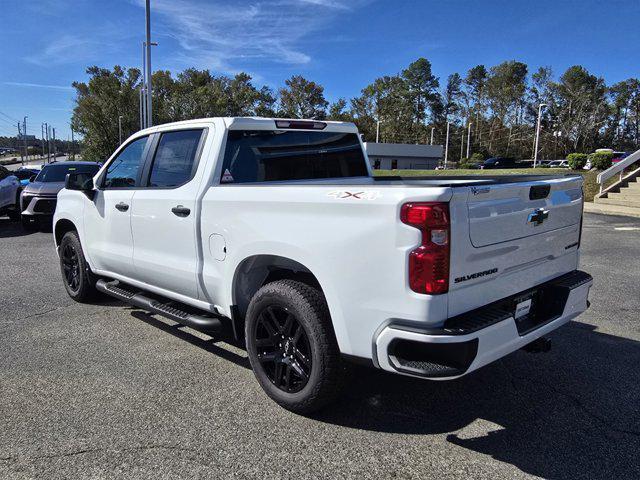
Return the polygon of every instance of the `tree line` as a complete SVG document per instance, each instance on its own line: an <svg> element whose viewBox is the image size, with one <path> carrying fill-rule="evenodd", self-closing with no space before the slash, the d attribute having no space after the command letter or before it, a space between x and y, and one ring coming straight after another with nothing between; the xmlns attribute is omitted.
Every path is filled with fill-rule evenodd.
<svg viewBox="0 0 640 480"><path fill-rule="evenodd" d="M290 77L279 90L256 85L248 74L240 73L232 77L191 68L174 75L164 69L153 73L153 123L157 124L195 118L222 116L256 116L324 119L353 121L367 141L375 141L377 133L382 142L443 144L449 126L449 160L456 161L466 157L468 137L470 153L532 159L538 110L541 111L539 158L563 158L570 152L588 153L598 148L613 148L619 150L636 150L640 141L640 80L632 78L610 85L580 65L570 67L556 79L550 67L541 67L531 73L526 63L507 61L491 67L476 65L463 74L453 73L443 80L433 74L431 62L420 57L396 75L382 76L363 88L357 97L328 102L322 85L298 75ZM72 127L83 136L83 152L86 159L106 159L119 144L118 119L121 115L124 137L139 129L139 90L141 86L141 71L135 68L125 69L119 66L109 69L94 66L87 69L88 81L73 83L77 95L72 120Z"/></svg>

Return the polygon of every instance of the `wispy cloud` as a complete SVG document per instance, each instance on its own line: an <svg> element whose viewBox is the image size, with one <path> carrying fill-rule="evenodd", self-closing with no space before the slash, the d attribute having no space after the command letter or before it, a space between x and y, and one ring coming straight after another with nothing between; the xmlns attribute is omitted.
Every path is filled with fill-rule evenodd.
<svg viewBox="0 0 640 480"><path fill-rule="evenodd" d="M58 90L68 91L73 90L73 87L69 86L54 85L46 84L31 83L23 82L3 82L4 85L23 87L27 87Z"/></svg>
<svg viewBox="0 0 640 480"><path fill-rule="evenodd" d="M76 35L65 34L53 40L40 52L26 57L26 60L39 66L45 66L60 65L84 60L90 55L91 49L91 41Z"/></svg>
<svg viewBox="0 0 640 480"><path fill-rule="evenodd" d="M249 64L264 63L291 65L302 65L311 62L311 56L305 46L310 44L310 36L320 31L335 17L360 6L370 0L259 0L245 4L235 1L213 3L200 0L153 0L152 12L159 27L159 33L175 39L183 50L176 59L184 63L227 73L235 73ZM133 0L139 6L144 7L143 0Z"/></svg>

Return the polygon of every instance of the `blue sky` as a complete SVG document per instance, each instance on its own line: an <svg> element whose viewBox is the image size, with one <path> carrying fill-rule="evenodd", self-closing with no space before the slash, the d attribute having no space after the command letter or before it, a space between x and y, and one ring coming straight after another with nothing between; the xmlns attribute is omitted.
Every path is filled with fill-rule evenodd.
<svg viewBox="0 0 640 480"><path fill-rule="evenodd" d="M259 83L278 88L286 78L299 73L324 85L327 98L352 97L377 76L397 73L421 55L429 59L440 79L455 71L462 73L476 64L494 65L505 60L515 59L527 63L532 69L549 64L557 75L573 64L581 64L610 83L640 75L640 28L640 0L593 1L589 0L552 1L430 0L415 1L355 0L217 0L151 0L153 39L161 44L153 49L153 67L178 71L191 66L219 73L249 72ZM56 126L59 138L67 138L74 95L71 82L86 79L85 68L90 65L109 66L139 66L144 28L144 0L32 0L28 1L0 0L2 41L0 45L0 136L16 132L14 121L28 115L28 132L39 136L42 121Z"/></svg>

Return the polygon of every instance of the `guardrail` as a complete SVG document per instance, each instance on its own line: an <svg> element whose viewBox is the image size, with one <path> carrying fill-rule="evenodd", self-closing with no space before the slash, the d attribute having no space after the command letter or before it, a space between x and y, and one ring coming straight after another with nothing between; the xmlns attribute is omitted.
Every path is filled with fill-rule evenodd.
<svg viewBox="0 0 640 480"><path fill-rule="evenodd" d="M617 174L621 175L619 181L622 181L623 175L624 170L628 167L640 160L640 150L637 151L618 162L614 164L606 170L597 175L597 181L600 186L600 193L604 192L603 191L603 186L606 181L610 178Z"/></svg>

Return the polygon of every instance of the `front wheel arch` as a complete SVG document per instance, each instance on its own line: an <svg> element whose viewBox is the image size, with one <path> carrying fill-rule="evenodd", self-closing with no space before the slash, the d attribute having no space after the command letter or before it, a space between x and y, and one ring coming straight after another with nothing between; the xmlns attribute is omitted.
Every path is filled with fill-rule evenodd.
<svg viewBox="0 0 640 480"><path fill-rule="evenodd" d="M61 219L56 222L54 229L54 235L56 247L59 247L63 237L67 232L74 231L79 232L75 225L71 220L65 219Z"/></svg>

